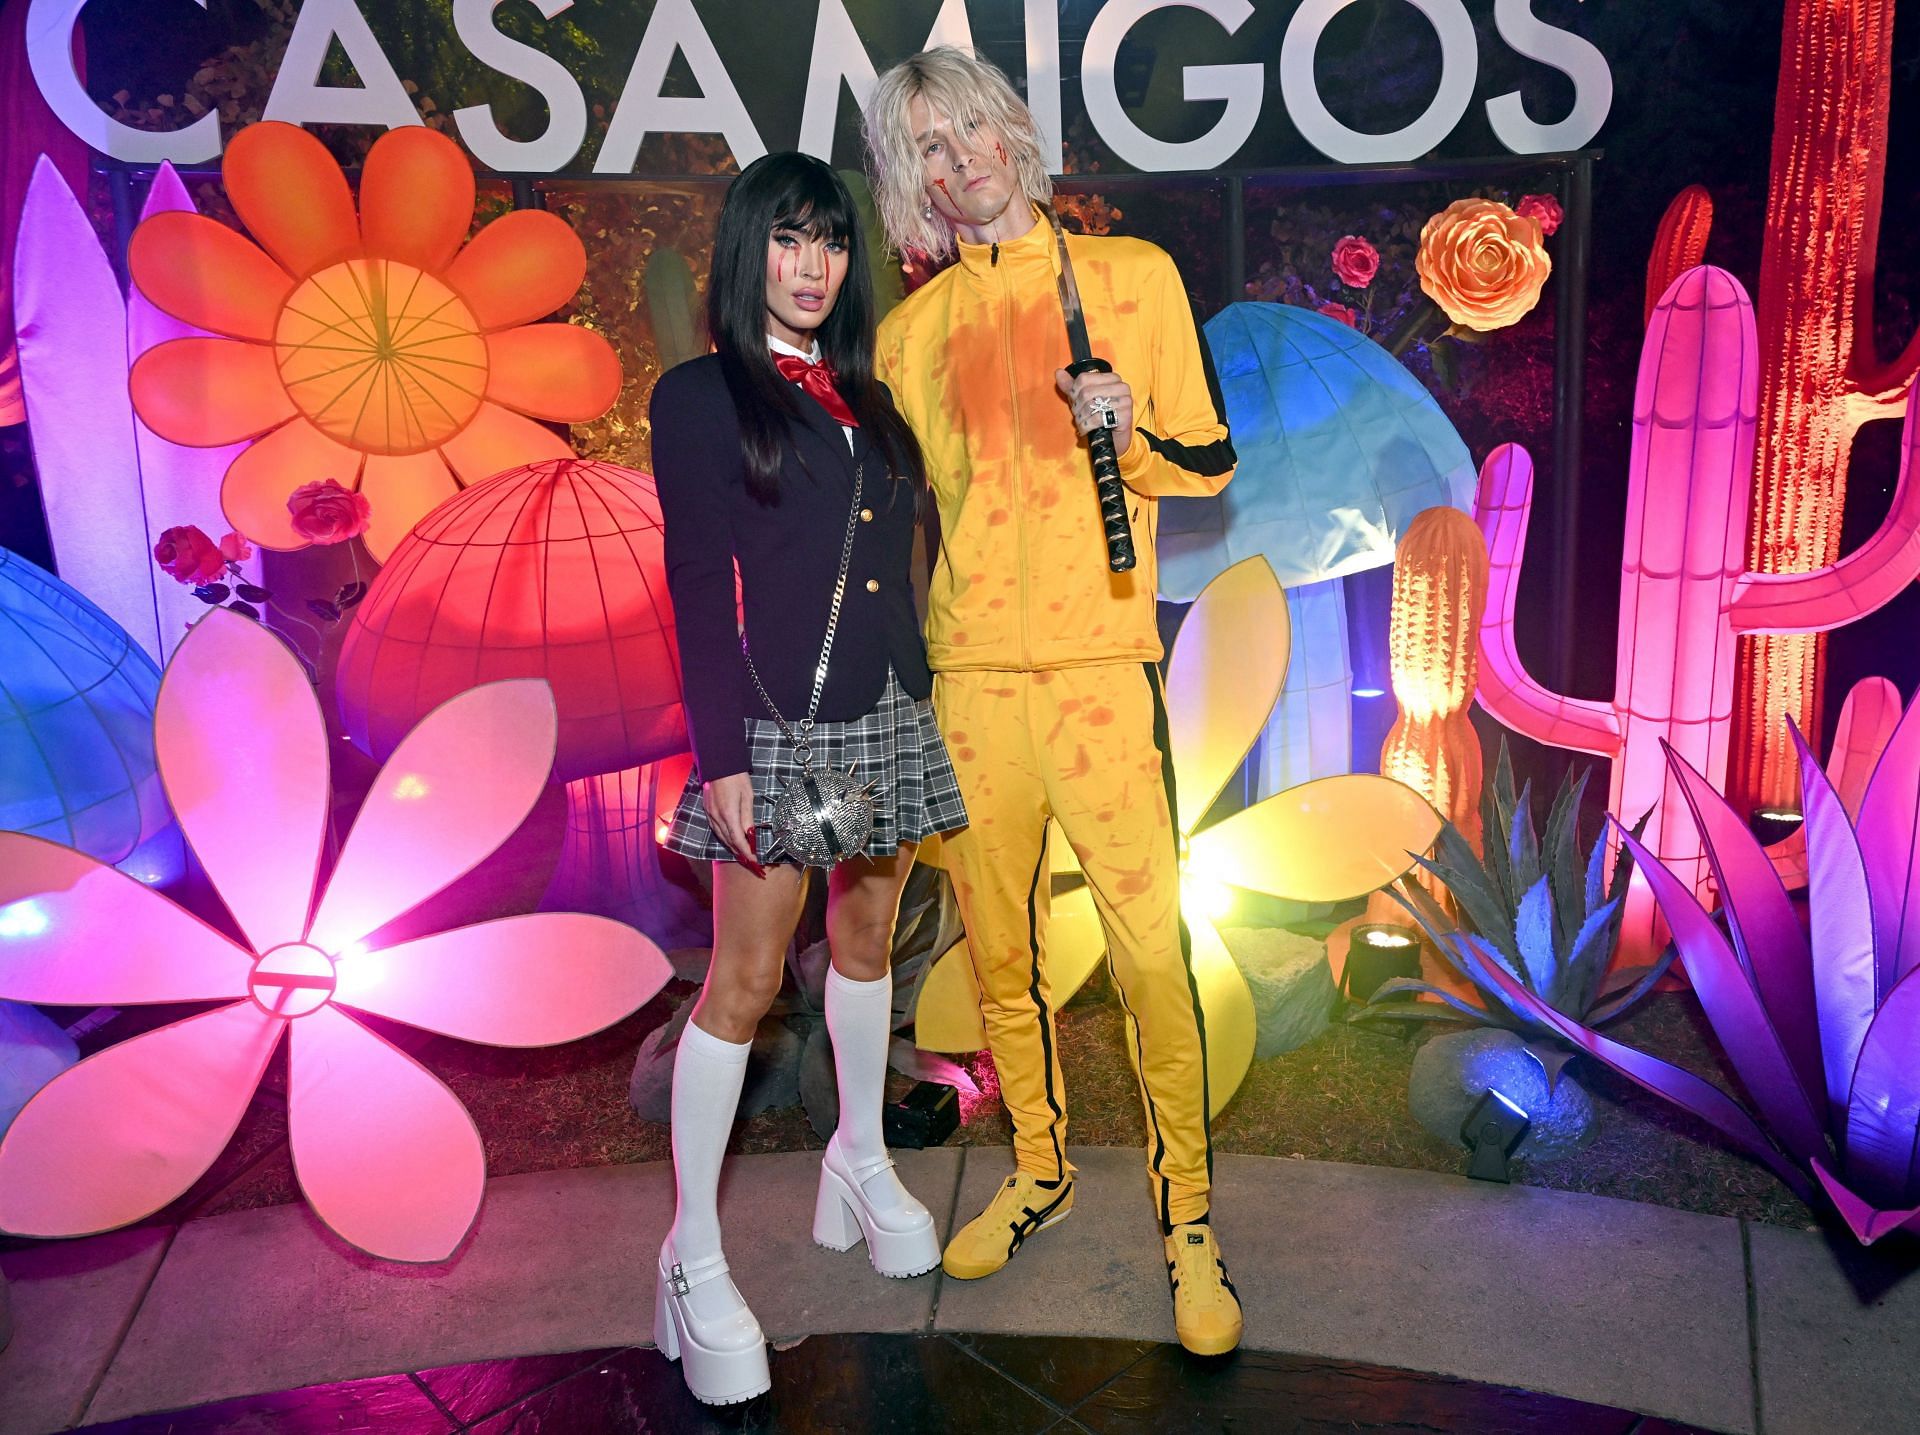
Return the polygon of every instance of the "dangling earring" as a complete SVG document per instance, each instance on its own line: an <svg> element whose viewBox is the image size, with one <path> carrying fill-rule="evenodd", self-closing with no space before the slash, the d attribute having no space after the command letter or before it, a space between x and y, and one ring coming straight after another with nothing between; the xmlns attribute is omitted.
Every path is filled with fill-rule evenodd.
<svg viewBox="0 0 1920 1435"><path fill-rule="evenodd" d="M930 200L923 204L922 216L924 220L931 221L934 217L935 212Z"/></svg>

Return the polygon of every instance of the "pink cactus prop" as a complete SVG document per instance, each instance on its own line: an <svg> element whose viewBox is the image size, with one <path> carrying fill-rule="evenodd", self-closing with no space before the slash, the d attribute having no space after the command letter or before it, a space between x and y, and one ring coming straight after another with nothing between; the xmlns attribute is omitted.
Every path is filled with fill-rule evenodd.
<svg viewBox="0 0 1920 1435"><path fill-rule="evenodd" d="M1493 560L1488 615L1482 634L1480 702L1500 722L1535 741L1612 759L1609 810L1631 822L1650 811L1644 846L1692 892L1707 893L1710 878L1704 848L1661 751L1663 741L1716 786L1725 780L1733 719L1735 636L1755 632L1817 632L1842 626L1887 602L1920 573L1920 483L1915 477L1920 425L1911 406L1903 438L1900 480L1881 531L1838 563L1809 573L1760 575L1745 571L1759 360L1752 303L1736 278L1709 265L1690 270L1667 287L1649 324L1638 379L1620 605L1615 694L1611 702L1574 699L1549 691L1527 674L1514 641L1514 620L1533 480L1533 464L1523 448L1503 445L1484 464L1475 508ZM1621 933L1624 960L1649 961L1665 938L1651 889L1636 871Z"/></svg>
<svg viewBox="0 0 1920 1435"><path fill-rule="evenodd" d="M281 1038L289 1042L290 1145L299 1181L317 1215L344 1240L378 1257L417 1262L446 1260L477 1216L486 1176L480 1138L458 1098L428 1070L356 1018L356 1010L465 1040L518 1048L572 1041L621 1019L655 994L671 972L655 944L625 925L576 913L540 913L469 925L381 947L377 931L468 873L516 830L546 785L558 731L554 703L544 682L489 683L453 698L425 717L390 755L315 900L331 798L327 726L300 664L274 635L240 617L216 609L182 643L162 682L155 722L160 773L181 825L243 935L237 942L114 869L59 844L0 832L0 998L59 1005L220 1001L224 1004L103 1050L56 1078L26 1105L0 1142L0 1230L43 1238L90 1234L138 1221L182 1194L223 1150Z"/></svg>

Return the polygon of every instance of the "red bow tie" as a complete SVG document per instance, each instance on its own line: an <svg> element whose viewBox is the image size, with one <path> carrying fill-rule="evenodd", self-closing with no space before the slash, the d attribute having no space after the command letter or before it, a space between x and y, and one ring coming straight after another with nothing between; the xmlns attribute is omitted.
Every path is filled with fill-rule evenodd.
<svg viewBox="0 0 1920 1435"><path fill-rule="evenodd" d="M811 396L840 424L857 428L858 421L838 391L834 371L823 361L815 363L793 355L774 354L775 366L783 377L797 384Z"/></svg>

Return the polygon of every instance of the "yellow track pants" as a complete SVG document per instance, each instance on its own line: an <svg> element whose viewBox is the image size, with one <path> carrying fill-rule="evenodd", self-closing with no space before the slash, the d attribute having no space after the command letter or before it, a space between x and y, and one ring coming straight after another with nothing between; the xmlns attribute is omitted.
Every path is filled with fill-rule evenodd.
<svg viewBox="0 0 1920 1435"><path fill-rule="evenodd" d="M1013 1128L1017 1167L1048 1181L1067 1176L1065 1095L1045 960L1051 884L1046 822L1054 817L1081 863L1106 935L1110 972L1133 1027L1148 1130L1148 1166L1157 1211L1164 1226L1197 1220L1208 1212L1211 1163L1204 1026L1179 907L1178 859L1165 711L1153 665L1117 663L1030 672L954 671L936 675L935 710L964 794L971 825L943 842L982 996L984 1026Z"/></svg>

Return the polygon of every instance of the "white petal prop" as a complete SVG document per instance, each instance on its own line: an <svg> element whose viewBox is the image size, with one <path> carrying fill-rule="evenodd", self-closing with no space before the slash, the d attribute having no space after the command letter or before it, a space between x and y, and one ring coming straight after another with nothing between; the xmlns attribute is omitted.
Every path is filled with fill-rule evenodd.
<svg viewBox="0 0 1920 1435"><path fill-rule="evenodd" d="M252 956L213 928L123 872L69 848L21 833L0 832L0 998L46 1004L82 1006L211 1000L245 996Z"/></svg>
<svg viewBox="0 0 1920 1435"><path fill-rule="evenodd" d="M429 714L405 737L378 774L342 850L308 934L308 942L329 953L342 953L350 944L441 891L494 852L525 819L545 786L557 746L557 714L551 691L543 681L523 679L482 685L457 695Z"/></svg>
<svg viewBox="0 0 1920 1435"><path fill-rule="evenodd" d="M57 1077L28 1102L0 1141L0 1230L35 1238L96 1234L146 1217L181 1195L203 1174L231 1138L286 1023L247 1000L173 1023L102 1051Z"/></svg>
<svg viewBox="0 0 1920 1435"><path fill-rule="evenodd" d="M1188 869L1201 877L1297 901L1338 901L1363 895L1389 884L1413 866L1413 854L1425 854L1439 833L1440 818L1421 796L1398 782L1368 773L1324 778L1281 792L1194 835L1190 840Z"/></svg>
<svg viewBox="0 0 1920 1435"><path fill-rule="evenodd" d="M156 749L163 785L183 831L236 921L258 952L300 939L330 815L330 759L325 722L302 664L273 632L239 615L217 609L208 612L177 650L165 672L156 705Z"/></svg>
<svg viewBox="0 0 1920 1435"><path fill-rule="evenodd" d="M1285 595L1265 557L1256 556L1237 563L1207 585L1185 617L1174 643L1165 685L1181 832L1188 832L1201 820L1267 724L1283 685L1292 641Z"/></svg>
<svg viewBox="0 0 1920 1435"><path fill-rule="evenodd" d="M337 963L337 1001L440 1034L497 1046L534 1047L574 1041L620 1021L653 997L673 973L659 947L634 928L606 918L576 913L534 913L464 927L377 951L349 953Z"/></svg>
<svg viewBox="0 0 1920 1435"><path fill-rule="evenodd" d="M453 1093L424 1067L335 1007L325 1006L298 1020L290 1038L289 1141L299 1182L317 1216L343 1240L372 1255L397 1261L432 1262L447 1259L462 1242L478 1211L485 1181L483 1146L470 1117Z"/></svg>
<svg viewBox="0 0 1920 1435"><path fill-rule="evenodd" d="M51 545L61 578L87 595L157 660L165 655L155 603L156 577L149 551L159 535L147 523L128 383L126 309L119 283L83 208L50 158L39 156L28 186L13 253L0 255L0 263L12 265L14 323L34 457Z"/></svg>

